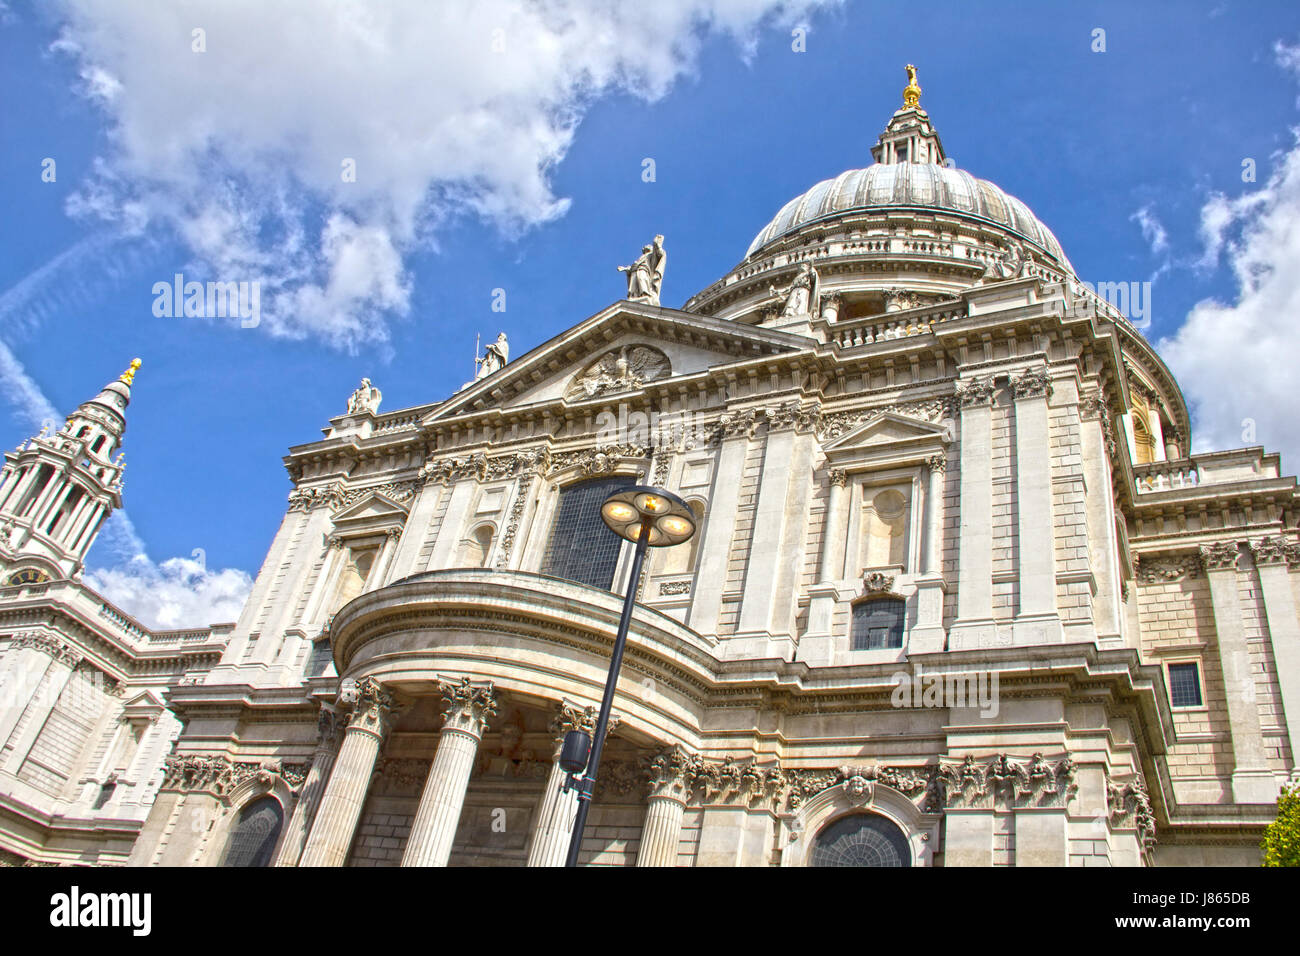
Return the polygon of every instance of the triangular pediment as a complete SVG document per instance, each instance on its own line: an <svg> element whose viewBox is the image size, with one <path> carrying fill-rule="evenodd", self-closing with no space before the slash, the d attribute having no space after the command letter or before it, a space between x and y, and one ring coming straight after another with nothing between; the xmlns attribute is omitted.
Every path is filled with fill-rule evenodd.
<svg viewBox="0 0 1300 956"><path fill-rule="evenodd" d="M162 700L149 691L145 691L136 695L123 705L123 713L129 717L134 716L148 716L162 711L165 707Z"/></svg>
<svg viewBox="0 0 1300 956"><path fill-rule="evenodd" d="M366 523L371 522L382 523L392 519L403 523L409 512L405 506L378 492L372 492L364 495L359 499L331 517L336 527L343 523Z"/></svg>
<svg viewBox="0 0 1300 956"><path fill-rule="evenodd" d="M852 450L894 445L944 443L948 440L945 427L942 423L934 423L912 418L892 412L886 412L875 417L856 429L838 438L824 448L827 452Z"/></svg>
<svg viewBox="0 0 1300 956"><path fill-rule="evenodd" d="M719 366L815 348L817 343L810 338L681 311L622 300L517 358L510 360L502 369L462 390L432 411L424 422L435 422L455 415L495 408L518 407L545 403L580 404L618 394L631 394L654 383L698 374Z"/></svg>

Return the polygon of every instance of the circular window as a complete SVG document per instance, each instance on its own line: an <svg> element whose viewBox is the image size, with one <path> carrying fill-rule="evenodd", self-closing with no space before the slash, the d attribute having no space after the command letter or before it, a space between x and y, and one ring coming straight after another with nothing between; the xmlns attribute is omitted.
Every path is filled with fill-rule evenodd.
<svg viewBox="0 0 1300 956"><path fill-rule="evenodd" d="M911 854L905 834L892 822L882 816L871 814L854 814L832 822L818 834L812 853L811 865L823 867L906 867L911 865Z"/></svg>

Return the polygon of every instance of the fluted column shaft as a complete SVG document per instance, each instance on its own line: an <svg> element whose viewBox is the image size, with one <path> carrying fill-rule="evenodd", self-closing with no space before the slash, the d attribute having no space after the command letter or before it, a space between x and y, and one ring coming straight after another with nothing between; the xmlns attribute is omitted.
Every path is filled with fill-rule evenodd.
<svg viewBox="0 0 1300 956"><path fill-rule="evenodd" d="M329 779L320 807L301 857L300 866L340 866L345 862L362 811L381 745L397 710L395 700L375 680L367 678L358 685L358 699Z"/></svg>
<svg viewBox="0 0 1300 956"><path fill-rule="evenodd" d="M478 746L487 724L496 711L496 700L492 685L472 685L466 677L458 684L444 683L440 685L446 706L445 722L402 859L401 866L446 866L450 856Z"/></svg>
<svg viewBox="0 0 1300 956"><path fill-rule="evenodd" d="M677 864L678 847L686 802L689 797L689 777L692 767L692 758L676 747L661 753L652 760L649 773L650 789L636 865L640 867L671 867Z"/></svg>
<svg viewBox="0 0 1300 956"><path fill-rule="evenodd" d="M649 798L636 865L640 867L671 867L677 864L678 848L685 806L681 799L670 795L658 795Z"/></svg>
<svg viewBox="0 0 1300 956"><path fill-rule="evenodd" d="M279 866L296 866L301 858L308 834L320 805L338 752L339 734L341 723L339 716L331 710L322 709L319 720L319 741L314 757L288 825L287 831L274 865Z"/></svg>
<svg viewBox="0 0 1300 956"><path fill-rule="evenodd" d="M567 774L558 763L565 737L571 730L581 730L590 737L594 732L598 717L597 709L593 706L581 707L568 701L562 701L550 728L554 738L553 761L544 792L535 817L536 821L529 849L527 865L531 867L561 867L565 865L578 805L577 788L562 792ZM618 725L619 716L611 714L606 736Z"/></svg>

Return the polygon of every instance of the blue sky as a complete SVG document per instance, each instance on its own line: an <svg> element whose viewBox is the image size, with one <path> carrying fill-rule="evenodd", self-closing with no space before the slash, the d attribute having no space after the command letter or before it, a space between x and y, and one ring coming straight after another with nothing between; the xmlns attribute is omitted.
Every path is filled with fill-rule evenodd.
<svg viewBox="0 0 1300 956"><path fill-rule="evenodd" d="M384 411L441 399L471 376L475 336L507 331L515 357L619 298L625 287L615 268L661 231L670 254L663 303L676 307L742 258L752 237L786 201L821 179L870 162L870 147L901 99L905 62L917 64L925 106L956 164L1022 198L1056 234L1085 281L1153 281L1150 339L1166 343L1213 447L1265 444L1292 474L1300 444L1287 375L1300 350L1275 320L1300 303L1300 280L1286 276L1300 237L1300 160L1296 154L1300 5L1283 2L944 2L908 4L667 0L652 6L557 1L531 21L501 3L384 5L400 15L322 3L22 3L0 4L0 142L0 443L11 448L39 429L43 399L63 416L141 355L127 433L126 514L90 553L91 581L152 623L197 625L228 616L272 540L290 487L281 460L288 446L314 440L364 375L384 390ZM264 278L263 323L153 316L152 285L180 272L196 280ZM340 157L357 158L357 184L339 182ZM806 52L792 51L792 27L807 27ZM1243 417L1258 423L1254 442L1234 433ZM507 312L491 311L494 288L506 289ZM1243 159L1257 161L1256 183L1242 182ZM56 159L56 182L40 180L45 157ZM656 161L656 181L641 181L644 158ZM193 51L193 26L204 29L204 52ZM1105 30L1105 52L1093 52L1095 29ZM1258 361L1281 369L1243 376Z"/></svg>

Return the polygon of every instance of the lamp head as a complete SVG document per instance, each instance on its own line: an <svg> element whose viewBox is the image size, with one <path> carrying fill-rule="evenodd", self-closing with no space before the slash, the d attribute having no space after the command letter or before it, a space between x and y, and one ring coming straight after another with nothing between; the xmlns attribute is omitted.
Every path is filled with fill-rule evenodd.
<svg viewBox="0 0 1300 956"><path fill-rule="evenodd" d="M645 533L647 545L653 547L673 546L689 540L696 531L696 516L689 506L679 497L662 489L648 486L635 486L619 491L607 498L601 508L601 516L609 528L624 539L635 542Z"/></svg>

